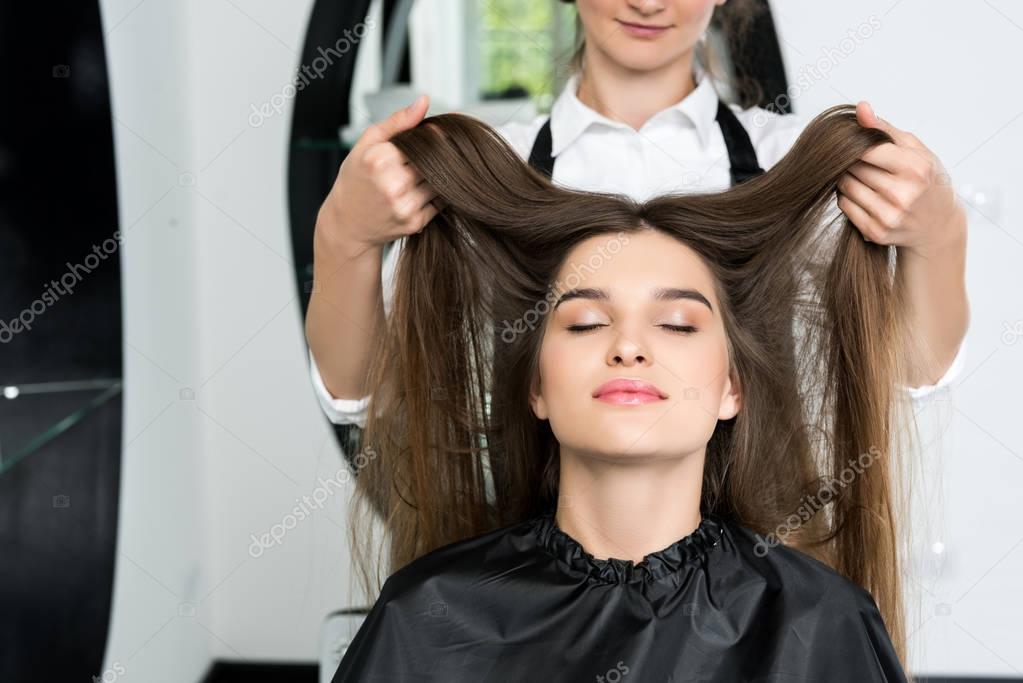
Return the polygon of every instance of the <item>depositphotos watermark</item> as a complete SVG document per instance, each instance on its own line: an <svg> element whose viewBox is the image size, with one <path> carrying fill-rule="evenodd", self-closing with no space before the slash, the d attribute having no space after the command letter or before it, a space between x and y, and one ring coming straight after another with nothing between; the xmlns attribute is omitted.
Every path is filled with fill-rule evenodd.
<svg viewBox="0 0 1023 683"><path fill-rule="evenodd" d="M126 668L118 661L114 661L112 665L98 676L93 674L92 679L93 683L113 683L126 674Z"/></svg>
<svg viewBox="0 0 1023 683"><path fill-rule="evenodd" d="M557 281L549 289L544 298L513 323L507 320L504 321L504 328L501 333L501 340L506 343L511 343L520 334L527 330L534 330L538 322L544 318L551 309L561 289L561 281ZM572 272L565 277L565 289L572 289L578 286L582 278L578 273L585 268L591 274L607 262L620 251L622 247L629 243L629 239L626 233L619 231L615 238L599 246L584 264L572 263Z"/></svg>
<svg viewBox="0 0 1023 683"><path fill-rule="evenodd" d="M624 660L619 660L616 665L612 667L602 674L596 675L596 683L617 683L630 673L630 668L625 664Z"/></svg>
<svg viewBox="0 0 1023 683"><path fill-rule="evenodd" d="M882 456L881 450L872 445L867 452L862 453L855 459L849 460L847 466L840 472L838 477L831 477L816 495L805 498L803 504L770 534L765 538L757 534L758 541L754 547L754 554L763 558L770 549L782 543L791 534L817 514L821 509L835 498L837 489L843 489L851 483Z"/></svg>
<svg viewBox="0 0 1023 683"><path fill-rule="evenodd" d="M268 119L283 112L286 104L309 85L312 80L322 78L333 64L335 59L340 59L351 50L366 34L368 30L375 28L375 23L371 18L354 26L353 30L345 29L333 46L327 48L317 47L318 56L309 64L303 64L296 69L294 80L285 85L281 92L273 94L270 99L259 106L250 104L252 111L248 119L250 126L258 128Z"/></svg>
<svg viewBox="0 0 1023 683"><path fill-rule="evenodd" d="M8 343L20 332L31 330L35 319L60 300L61 296L68 296L73 293L74 287L84 279L83 270L85 275L92 273L109 256L115 253L122 242L120 230L115 230L112 237L106 239L99 245L93 245L91 254L82 259L82 263L73 264L66 261L67 271L57 280L52 280L38 299L33 301L17 316L9 321L0 320L0 343Z"/></svg>
<svg viewBox="0 0 1023 683"><path fill-rule="evenodd" d="M281 545L288 531L296 527L298 523L310 517L313 510L321 510L333 492L350 482L353 476L351 467L354 466L355 471L361 470L378 456L374 449L367 447L354 456L351 462L338 469L333 478L328 479L318 478L319 485L312 491L312 495L306 495L296 499L296 504L289 513L285 515L280 522L271 526L268 531L260 535L250 534L252 541L247 552L254 558L260 558L268 547Z"/></svg>
<svg viewBox="0 0 1023 683"><path fill-rule="evenodd" d="M1010 346L1016 344L1023 336L1023 320L1017 320L1012 324L1003 320L1003 331L1001 337L1003 343Z"/></svg>

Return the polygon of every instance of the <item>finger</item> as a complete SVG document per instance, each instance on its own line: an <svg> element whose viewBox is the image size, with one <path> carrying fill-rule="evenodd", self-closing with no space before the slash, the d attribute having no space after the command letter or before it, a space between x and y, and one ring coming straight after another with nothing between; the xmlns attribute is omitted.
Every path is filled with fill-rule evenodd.
<svg viewBox="0 0 1023 683"><path fill-rule="evenodd" d="M839 195L838 200L838 206L849 219L852 224L861 234L866 241L883 244L881 236L885 233L875 219L860 206L855 203L851 198L844 195Z"/></svg>
<svg viewBox="0 0 1023 683"><path fill-rule="evenodd" d="M875 190L879 190L883 188L895 178L893 174L879 167L867 162L859 161L848 167L847 172L869 187Z"/></svg>
<svg viewBox="0 0 1023 683"><path fill-rule="evenodd" d="M371 171L378 173L393 167L397 167L404 170L405 166L405 157L394 144L386 141L366 148L363 154L362 160Z"/></svg>
<svg viewBox="0 0 1023 683"><path fill-rule="evenodd" d="M420 95L413 103L406 107L397 110L381 122L372 125L367 128L356 144L368 145L386 141L402 131L415 127L423 118L429 106L429 99L427 95Z"/></svg>
<svg viewBox="0 0 1023 683"><path fill-rule="evenodd" d="M876 223L887 225L886 219L890 217L897 208L890 203L879 193L852 175L845 175L840 181L840 190L842 194L867 212Z"/></svg>
<svg viewBox="0 0 1023 683"><path fill-rule="evenodd" d="M868 101L860 101L856 108L857 118L861 126L868 128L875 128L881 130L886 133L899 145L914 145L914 138L908 133L896 127L886 120L879 117L874 110Z"/></svg>
<svg viewBox="0 0 1023 683"><path fill-rule="evenodd" d="M419 210L414 221L410 234L421 232L437 214L439 211L432 203L428 203Z"/></svg>
<svg viewBox="0 0 1023 683"><path fill-rule="evenodd" d="M422 177L412 167L400 166L382 178L379 187L383 195L391 201L404 201L405 197L423 183Z"/></svg>
<svg viewBox="0 0 1023 683"><path fill-rule="evenodd" d="M847 172L882 197L896 209L908 210L916 196L912 183L899 176L886 172L868 163L858 162L849 168ZM844 180L839 180L840 189Z"/></svg>
<svg viewBox="0 0 1023 683"><path fill-rule="evenodd" d="M416 186L409 194L408 200L410 204L418 209L421 209L431 202L437 195L430 186L423 182Z"/></svg>
<svg viewBox="0 0 1023 683"><path fill-rule="evenodd" d="M890 143L883 143L868 150L859 157L859 161L868 163L882 170L895 175L911 172L918 161L915 151Z"/></svg>
<svg viewBox="0 0 1023 683"><path fill-rule="evenodd" d="M436 196L428 185L424 183L409 189L400 195L396 197L396 202L393 207L394 219L398 222L407 225L416 221L421 210Z"/></svg>

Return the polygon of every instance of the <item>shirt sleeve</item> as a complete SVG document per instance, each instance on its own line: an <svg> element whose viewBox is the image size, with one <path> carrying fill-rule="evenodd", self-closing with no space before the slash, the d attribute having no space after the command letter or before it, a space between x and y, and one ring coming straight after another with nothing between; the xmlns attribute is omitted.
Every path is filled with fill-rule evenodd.
<svg viewBox="0 0 1023 683"><path fill-rule="evenodd" d="M359 399L345 399L335 398L326 388L310 348L309 353L310 373L315 393L322 409L332 423L337 424L355 424L361 428L365 428L366 416L366 411L369 401L368 395Z"/></svg>
<svg viewBox="0 0 1023 683"><path fill-rule="evenodd" d="M903 386L914 402L922 402L947 393L951 388L952 382L961 375L965 365L966 349L966 340L964 339L961 343L952 362L944 374L935 384L916 387Z"/></svg>
<svg viewBox="0 0 1023 683"><path fill-rule="evenodd" d="M309 353L311 379L314 391L322 409L332 423L341 425L352 424L364 429L366 421L366 414L370 398L369 394L359 399L342 399L334 397L326 387L310 348ZM386 316L390 313L394 284L394 274L398 257L404 245L404 237L393 243L384 256L381 275L383 303Z"/></svg>

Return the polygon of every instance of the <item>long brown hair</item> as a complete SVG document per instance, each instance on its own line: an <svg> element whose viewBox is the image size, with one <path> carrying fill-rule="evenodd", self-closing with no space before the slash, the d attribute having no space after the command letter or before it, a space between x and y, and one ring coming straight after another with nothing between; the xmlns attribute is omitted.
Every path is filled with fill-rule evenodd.
<svg viewBox="0 0 1023 683"><path fill-rule="evenodd" d="M838 179L868 148L891 140L883 131L860 127L851 104L827 109L811 122L785 157L764 174L723 192L669 195L638 203L628 197L560 188L523 162L499 134L481 121L456 113L430 117L391 140L438 195L443 208L422 232L408 237L396 268L392 306L369 370L372 396L362 442L368 464L358 472L353 549L368 587L373 548L387 548L386 573L437 547L523 520L558 503L558 444L548 423L535 418L527 394L537 367L551 285L572 247L595 235L658 230L683 242L701 256L715 277L729 348L731 372L741 388L742 408L735 418L719 422L707 446L701 508L809 553L873 593L900 656L905 646L897 526L901 512L896 438L906 312L893 248L866 242L833 204ZM374 521L382 521L385 544L373 544Z"/></svg>

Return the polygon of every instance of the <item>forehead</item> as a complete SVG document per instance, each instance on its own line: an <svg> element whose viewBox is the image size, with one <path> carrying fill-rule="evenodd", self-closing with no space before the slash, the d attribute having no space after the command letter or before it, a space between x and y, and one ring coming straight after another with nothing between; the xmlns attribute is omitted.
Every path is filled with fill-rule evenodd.
<svg viewBox="0 0 1023 683"><path fill-rule="evenodd" d="M648 230L595 235L577 244L569 253L559 269L557 277L559 288L563 290L578 287L602 287L613 294L633 289L647 293L653 287L684 286L698 288L710 299L714 294L714 276L698 253L679 240L660 231Z"/></svg>

